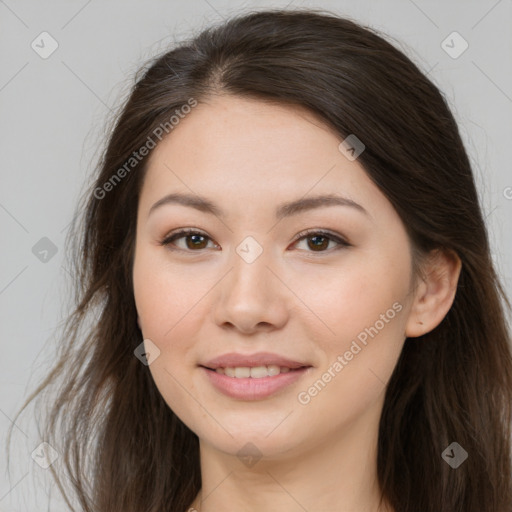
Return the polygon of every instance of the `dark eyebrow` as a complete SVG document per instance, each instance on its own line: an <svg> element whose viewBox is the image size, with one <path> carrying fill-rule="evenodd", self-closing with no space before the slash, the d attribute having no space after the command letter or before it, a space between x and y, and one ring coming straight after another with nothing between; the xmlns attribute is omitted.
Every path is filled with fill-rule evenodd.
<svg viewBox="0 0 512 512"><path fill-rule="evenodd" d="M280 219L294 215L313 209L330 206L347 206L355 209L366 215L370 216L367 210L359 204L350 199L333 194L327 194L304 198L284 203L277 208L276 213L276 218ZM202 212L214 215L220 218L225 218L226 214L215 204L206 198L196 195L177 193L172 193L165 196L151 206L148 216L156 209L164 205L173 204L178 204L194 208Z"/></svg>

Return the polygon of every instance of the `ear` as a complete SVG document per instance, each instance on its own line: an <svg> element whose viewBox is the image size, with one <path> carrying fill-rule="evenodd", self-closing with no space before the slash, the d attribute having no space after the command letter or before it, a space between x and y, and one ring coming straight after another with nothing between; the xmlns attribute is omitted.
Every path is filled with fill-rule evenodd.
<svg viewBox="0 0 512 512"><path fill-rule="evenodd" d="M410 313L407 321L405 335L409 337L418 337L431 331L441 323L452 305L454 300L462 264L460 259L456 253L450 250L435 249L428 256L423 266L423 275L418 280Z"/></svg>

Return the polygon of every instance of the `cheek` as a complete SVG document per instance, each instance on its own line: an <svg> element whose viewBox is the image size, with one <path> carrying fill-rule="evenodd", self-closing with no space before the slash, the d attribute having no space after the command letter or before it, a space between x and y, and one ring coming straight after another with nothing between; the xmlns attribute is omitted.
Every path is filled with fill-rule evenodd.
<svg viewBox="0 0 512 512"><path fill-rule="evenodd" d="M200 281L185 273L178 267L169 265L165 258L157 257L160 252L150 248L139 248L136 252L133 271L133 281L135 302L144 336L155 340L156 343L165 344L166 340L170 339L177 325L198 313L195 308L204 292Z"/></svg>
<svg viewBox="0 0 512 512"><path fill-rule="evenodd" d="M405 327L409 302L410 275L403 270L410 268L409 253L389 249L378 256L374 253L358 254L346 259L343 266L330 276L325 285L312 288L303 287L304 279L297 294L301 294L308 306L321 321L309 322L310 326L316 326L309 336L316 340L324 355L318 374L300 390L305 393L300 403L315 403L311 409L318 407L318 414L332 403L340 404L330 412L340 418L360 413L381 394L395 367L405 340ZM308 279L308 283L313 283L316 279Z"/></svg>
<svg viewBox="0 0 512 512"><path fill-rule="evenodd" d="M386 385L394 370L404 344L404 319L406 315L406 308L399 302L381 304L380 299L373 302L368 301L367 308L362 308L350 315L342 314L347 322L335 324L337 338L331 343L323 342L325 358L314 377L305 382L298 392L297 401L308 418L322 418L322 425L318 427L325 436L340 425L347 424L366 414L374 414L377 403L382 400Z"/></svg>
<svg viewBox="0 0 512 512"><path fill-rule="evenodd" d="M197 276L198 271L189 269L175 265L171 266L164 257L155 258L156 251L142 249L136 255L133 274L134 295L143 337L152 341L160 351L160 357L150 365L150 370L154 373L157 384L166 381L166 387L174 389L176 385L171 376L171 374L183 382L196 367L198 355L194 349L197 340L201 338L201 330L208 316L209 309L206 298L216 280L206 277L202 279Z"/></svg>
<svg viewBox="0 0 512 512"><path fill-rule="evenodd" d="M410 288L410 275L404 269L409 269L411 263L407 251L397 255L397 251L389 250L377 256L372 252L354 252L344 258L338 268L326 273L325 269L310 267L299 280L295 275L294 284L294 291L302 300L313 317L309 325L315 327L314 340L325 340L327 347L343 348L347 341L356 338L361 332L377 323L380 331L385 322L385 331L390 331L391 324L399 334L405 326L404 315L398 315L396 309L405 310ZM397 306L393 309L395 302L402 307Z"/></svg>
<svg viewBox="0 0 512 512"><path fill-rule="evenodd" d="M190 373L195 370L195 362L191 348L200 326L200 317L206 314L199 299L205 294L192 285L193 281L169 269L165 270L141 251L136 256L133 275L135 301L144 339L149 339L159 348L160 354L148 367L156 386L166 403L180 419L188 424L194 424L196 414L191 414L191 394L195 397L198 393L190 379Z"/></svg>

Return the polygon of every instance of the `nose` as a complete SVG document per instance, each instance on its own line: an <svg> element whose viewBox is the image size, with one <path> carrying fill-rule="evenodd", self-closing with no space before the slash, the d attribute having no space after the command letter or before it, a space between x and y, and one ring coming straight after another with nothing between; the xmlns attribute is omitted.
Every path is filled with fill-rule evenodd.
<svg viewBox="0 0 512 512"><path fill-rule="evenodd" d="M268 332L283 328L288 321L291 304L291 293L277 276L277 272L269 266L269 261L264 252L261 256L251 263L247 262L235 253L230 261L232 269L219 284L217 288L217 295L214 299L213 313L216 324L224 328L231 328L245 334L251 334L259 331Z"/></svg>

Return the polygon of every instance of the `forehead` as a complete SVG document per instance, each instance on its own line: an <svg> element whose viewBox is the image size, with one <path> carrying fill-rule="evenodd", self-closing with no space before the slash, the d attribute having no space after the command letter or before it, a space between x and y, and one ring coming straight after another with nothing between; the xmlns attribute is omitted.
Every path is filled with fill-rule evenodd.
<svg viewBox="0 0 512 512"><path fill-rule="evenodd" d="M231 96L217 96L200 103L174 127L173 131L156 146L149 160L141 201L145 202L148 196L154 201L166 193L180 190L199 194L225 203L227 197L233 205L238 201L240 205L271 203L292 200L310 193L321 194L337 192L353 200L365 197L369 209L387 201L357 161L351 161L338 149L342 138L324 122L304 107L278 104Z"/></svg>
<svg viewBox="0 0 512 512"><path fill-rule="evenodd" d="M177 157L186 157L188 161L201 163L202 167L210 167L219 161L226 163L233 159L239 166L250 168L252 164L263 161L270 167L272 161L276 164L313 159L318 160L319 152L331 145L331 150L336 150L339 138L323 121L301 106L279 104L231 96L213 96L199 103L173 130L155 149L151 159L157 158L163 155Z"/></svg>

